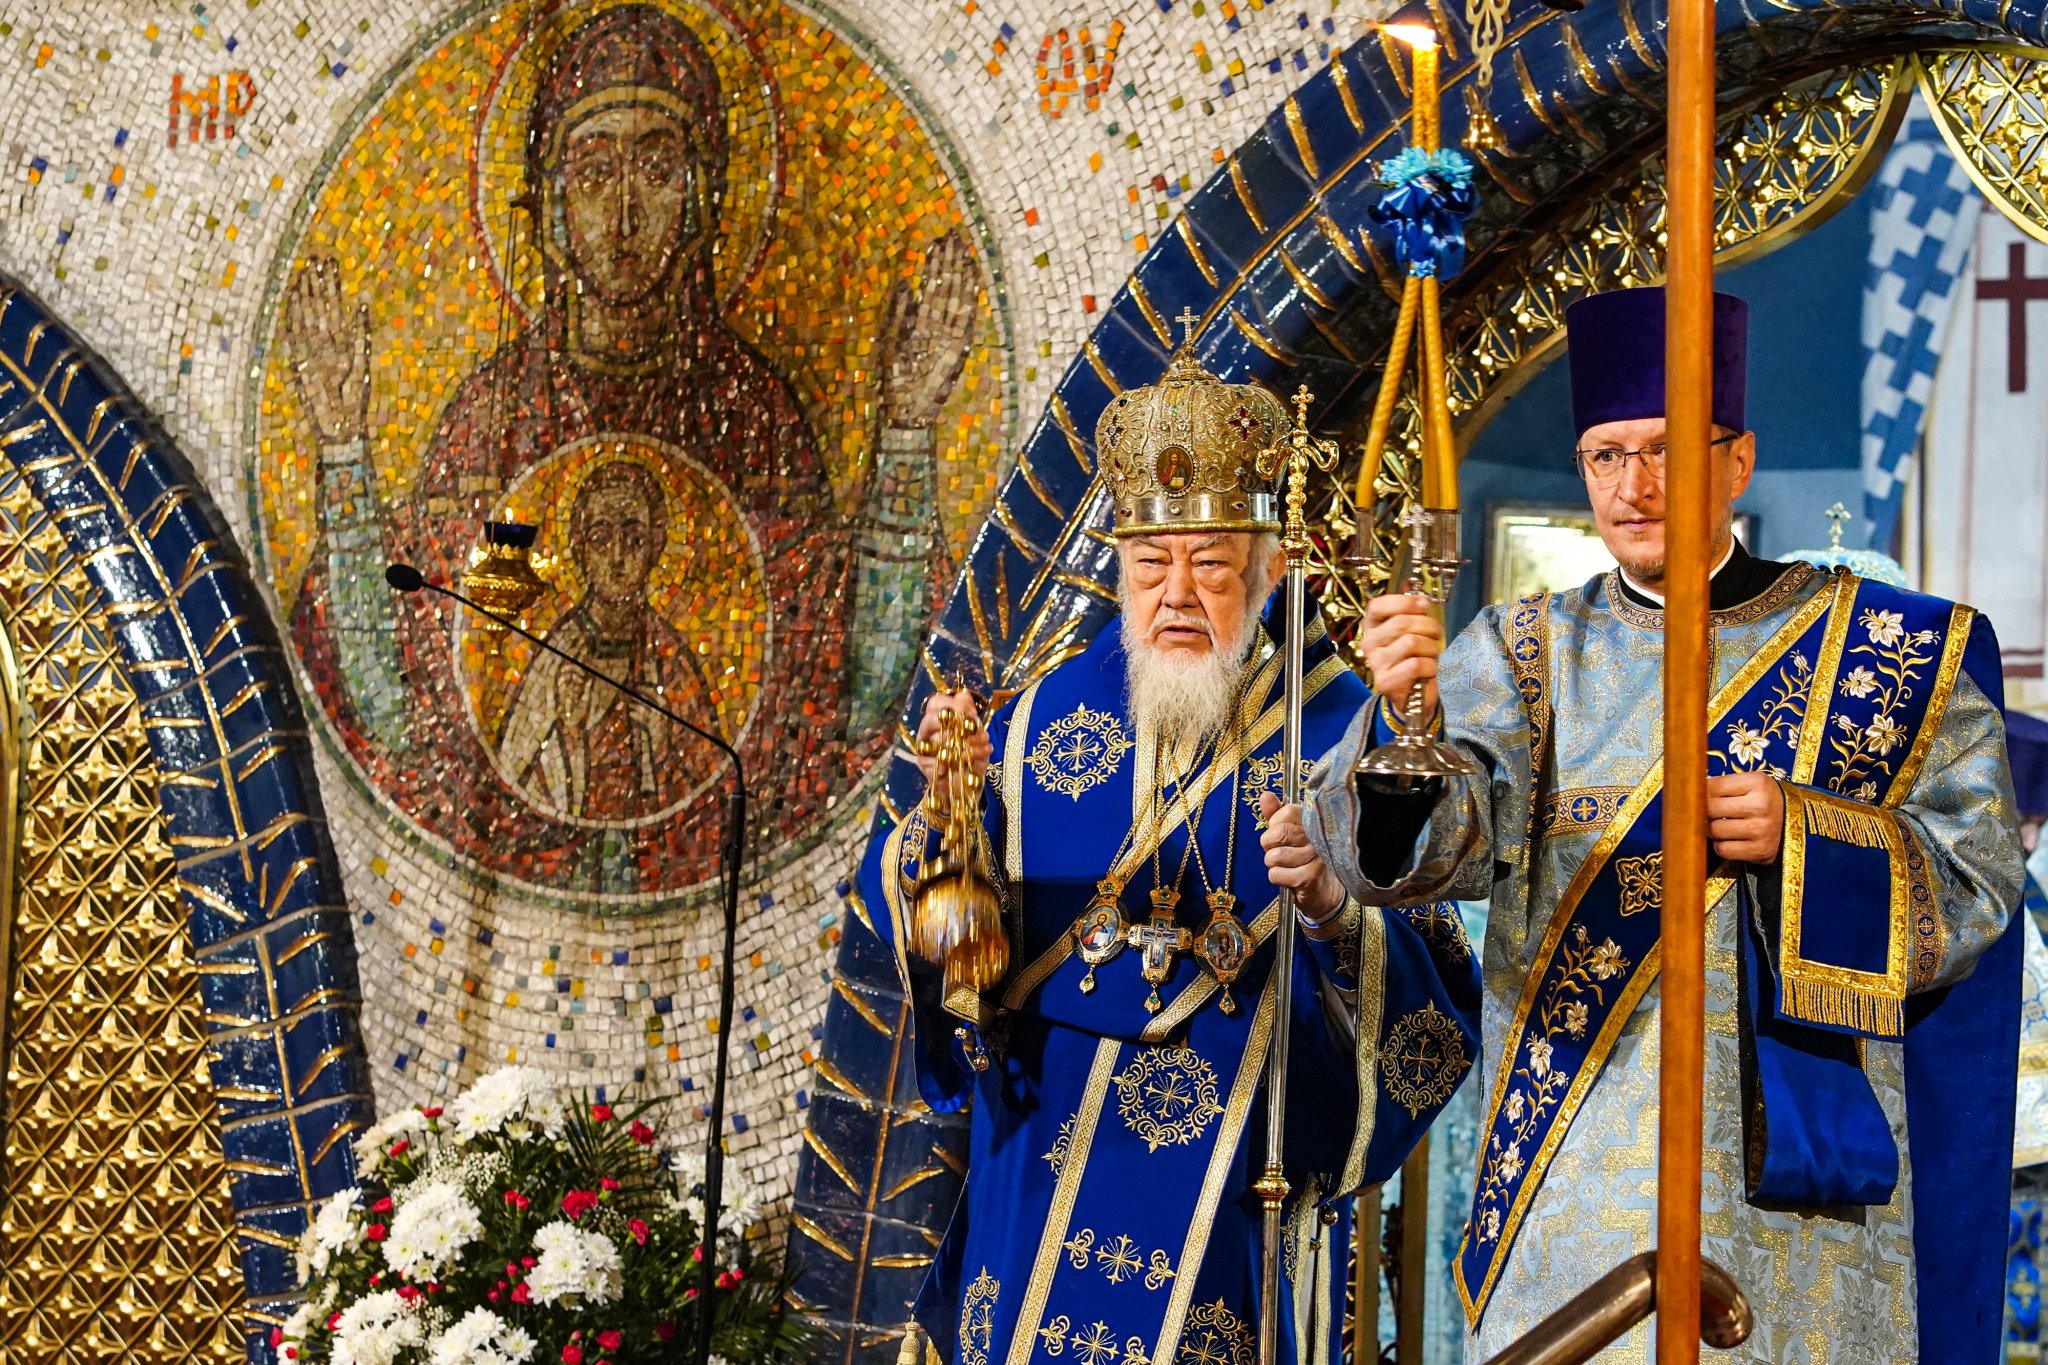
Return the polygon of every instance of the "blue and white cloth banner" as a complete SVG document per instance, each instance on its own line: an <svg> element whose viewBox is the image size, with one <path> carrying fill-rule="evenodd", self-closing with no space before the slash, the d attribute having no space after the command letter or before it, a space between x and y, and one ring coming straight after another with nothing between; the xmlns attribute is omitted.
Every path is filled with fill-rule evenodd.
<svg viewBox="0 0 2048 1365"><path fill-rule="evenodd" d="M1921 440L1938 362L1984 202L1941 137L1925 101L1916 93L1900 131L1879 172L1876 184L1861 331L1866 360L1861 397L1861 463L1864 479L1867 546L1888 551L1896 533L1904 487Z"/></svg>

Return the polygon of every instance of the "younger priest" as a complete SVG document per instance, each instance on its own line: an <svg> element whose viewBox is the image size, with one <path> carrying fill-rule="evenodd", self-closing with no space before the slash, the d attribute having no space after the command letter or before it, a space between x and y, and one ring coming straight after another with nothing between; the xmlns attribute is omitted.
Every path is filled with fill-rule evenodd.
<svg viewBox="0 0 2048 1365"><path fill-rule="evenodd" d="M1352 902L1307 845L1296 807L1281 807L1283 617L1261 614L1280 571L1278 497L1253 465L1289 424L1270 393L1217 382L1183 350L1159 384L1114 399L1097 428L1098 457L1113 500L1122 619L991 717L975 761L991 759L982 828L1009 924L1009 975L986 992L944 991L937 970L909 953L909 925L937 840L918 815L878 835L859 880L868 917L894 949L917 1004L915 1041L923 1096L937 1110L974 1104L966 1188L915 1311L945 1360L963 1365L1169 1365L1180 1360L1245 1365L1257 1360L1262 1207L1251 1186L1263 1167L1266 1062L1275 1032L1276 887L1294 889L1300 921L1294 983L1287 1119L1282 1360L1325 1363L1338 1357L1348 1243L1345 1191L1391 1176L1470 1065L1477 976L1454 907L1385 911ZM1307 625L1303 752L1332 746L1367 697L1314 619ZM934 699L921 733L932 737L940 708L973 709L959 694Z"/></svg>
<svg viewBox="0 0 2048 1365"><path fill-rule="evenodd" d="M1999 654L1988 622L1969 608L1812 566L1755 560L1730 534L1731 513L1757 458L1744 418L1746 306L1717 295L1714 311L1711 634L1703 1253L1732 1274L1755 1308L1756 1330L1735 1356L1759 1362L1972 1361L1995 1358L2015 1060L2018 937L2004 932L2020 897L2021 859L2002 729ZM1442 632L1415 597L1372 602L1360 641L1381 693L1399 698L1419 679L1446 735L1481 771L1419 794L1385 795L1352 783L1359 753L1388 734L1379 707L1355 724L1312 781L1305 808L1310 839L1361 904L1490 896L1482 1026L1485 1118L1472 1214L1454 1268L1472 1330L1467 1357L1490 1358L1623 1259L1654 1246L1657 1175L1665 458L1664 294L1648 288L1587 297L1566 315L1579 473L1615 570L1574 589L1488 609L1441 656ZM1648 1361L1652 1325L1603 1354L1603 1361Z"/></svg>

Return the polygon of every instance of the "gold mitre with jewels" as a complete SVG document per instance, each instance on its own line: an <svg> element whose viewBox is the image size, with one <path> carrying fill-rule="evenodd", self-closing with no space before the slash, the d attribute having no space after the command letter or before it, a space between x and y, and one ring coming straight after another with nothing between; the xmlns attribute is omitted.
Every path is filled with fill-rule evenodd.
<svg viewBox="0 0 2048 1365"><path fill-rule="evenodd" d="M1286 407L1279 397L1257 383L1227 384L1201 366L1184 342L1159 382L1115 395L1097 421L1096 442L1100 468L1113 499L1112 534L1120 537L1180 532L1281 530L1280 467L1264 478L1257 470L1259 453L1281 442L1293 425Z"/></svg>

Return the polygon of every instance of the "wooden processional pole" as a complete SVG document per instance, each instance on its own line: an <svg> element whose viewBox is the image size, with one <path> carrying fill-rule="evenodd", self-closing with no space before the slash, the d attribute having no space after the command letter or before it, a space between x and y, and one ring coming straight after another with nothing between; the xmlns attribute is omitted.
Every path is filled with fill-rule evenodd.
<svg viewBox="0 0 2048 1365"><path fill-rule="evenodd" d="M1662 847L1660 1133L1655 1294L1657 1365L1697 1365L1700 1353L1700 1219L1704 1058L1704 955L1707 859L1705 805L1708 687L1708 593L1711 545L1709 482L1712 358L1714 51L1714 0L1670 0L1668 69L1666 399L1669 451L1666 478L1666 591L1664 657L1664 781Z"/></svg>

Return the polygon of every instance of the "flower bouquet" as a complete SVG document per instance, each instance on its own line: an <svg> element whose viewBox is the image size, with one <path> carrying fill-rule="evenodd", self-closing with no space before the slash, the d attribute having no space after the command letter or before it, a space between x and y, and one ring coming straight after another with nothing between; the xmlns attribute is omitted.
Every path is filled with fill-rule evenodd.
<svg viewBox="0 0 2048 1365"><path fill-rule="evenodd" d="M749 1255L743 1235L759 1214L753 1195L730 1169L717 1239L702 1234L701 1156L667 1156L645 1106L626 1109L576 1098L533 1067L511 1066L490 1073L444 1108L412 1108L362 1133L354 1147L366 1185L342 1191L319 1208L299 1252L307 1302L271 1336L278 1360L296 1365L616 1365L685 1359L700 1330L699 1280L705 1255L719 1258L711 1312L715 1357L741 1365L797 1360L810 1343L782 1309L789 1278L768 1257Z"/></svg>

